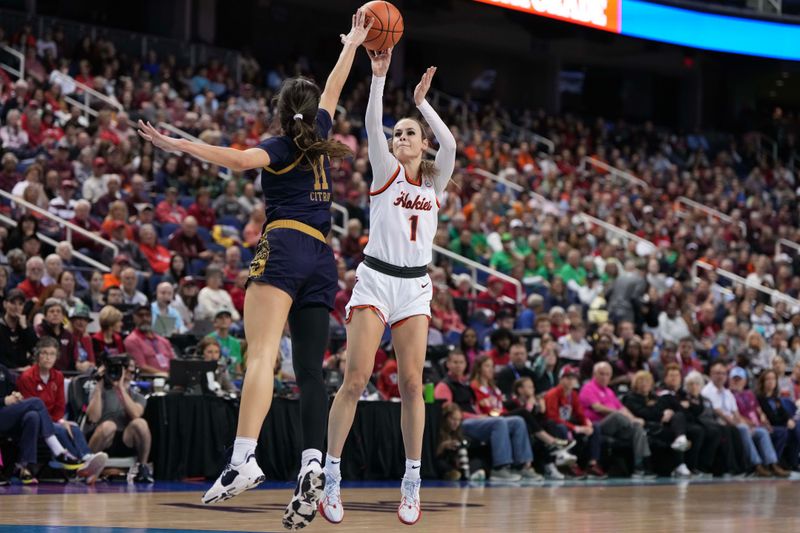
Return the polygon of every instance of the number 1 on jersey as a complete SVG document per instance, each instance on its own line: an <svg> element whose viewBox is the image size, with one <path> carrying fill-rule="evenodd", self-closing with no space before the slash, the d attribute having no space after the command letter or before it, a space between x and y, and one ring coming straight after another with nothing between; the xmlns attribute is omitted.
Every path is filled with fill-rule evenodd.
<svg viewBox="0 0 800 533"><path fill-rule="evenodd" d="M410 217L411 230L410 235L410 239L413 243L414 242L416 241L417 231L418 219L418 215L414 215Z"/></svg>

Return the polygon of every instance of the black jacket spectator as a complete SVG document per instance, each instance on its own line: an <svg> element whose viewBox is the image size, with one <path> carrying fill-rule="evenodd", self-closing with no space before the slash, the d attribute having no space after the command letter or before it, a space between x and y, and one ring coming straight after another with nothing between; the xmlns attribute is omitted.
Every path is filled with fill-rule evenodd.
<svg viewBox="0 0 800 533"><path fill-rule="evenodd" d="M9 326L4 318L0 318L0 357L0 364L12 369L21 368L30 365L29 357L37 341L37 337L32 326L29 325L24 329L17 327L13 329Z"/></svg>

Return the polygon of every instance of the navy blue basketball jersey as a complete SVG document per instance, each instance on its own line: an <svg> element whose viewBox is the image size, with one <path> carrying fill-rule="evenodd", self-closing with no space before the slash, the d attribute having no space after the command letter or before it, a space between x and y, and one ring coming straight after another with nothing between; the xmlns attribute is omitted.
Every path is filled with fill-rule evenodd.
<svg viewBox="0 0 800 533"><path fill-rule="evenodd" d="M318 161L310 161L297 147L291 137L283 135L267 139L257 146L266 151L270 158L270 164L261 171L261 181L266 207L266 223L286 219L302 222L318 230L325 236L331 230L331 210L332 184L329 179L330 161L325 157L320 157ZM326 110L319 109L315 120L318 133L323 138L327 138L332 126L332 118Z"/></svg>

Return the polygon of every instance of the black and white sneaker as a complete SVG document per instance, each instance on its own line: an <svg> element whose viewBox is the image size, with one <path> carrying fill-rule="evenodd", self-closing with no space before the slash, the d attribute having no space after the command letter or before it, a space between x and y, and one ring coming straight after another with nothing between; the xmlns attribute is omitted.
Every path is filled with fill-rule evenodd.
<svg viewBox="0 0 800 533"><path fill-rule="evenodd" d="M51 468L61 470L72 471L76 471L84 467L84 461L73 456L65 452L53 457L48 463Z"/></svg>
<svg viewBox="0 0 800 533"><path fill-rule="evenodd" d="M311 523L315 517L319 502L323 494L325 483L325 475L319 461L314 459L300 470L295 491L292 499L286 508L283 518L283 527L290 530L302 529Z"/></svg>
<svg viewBox="0 0 800 533"><path fill-rule="evenodd" d="M203 496L202 502L207 505L221 502L229 499L249 489L254 488L266 479L256 460L254 454L250 454L242 464L236 466L228 464L214 484Z"/></svg>

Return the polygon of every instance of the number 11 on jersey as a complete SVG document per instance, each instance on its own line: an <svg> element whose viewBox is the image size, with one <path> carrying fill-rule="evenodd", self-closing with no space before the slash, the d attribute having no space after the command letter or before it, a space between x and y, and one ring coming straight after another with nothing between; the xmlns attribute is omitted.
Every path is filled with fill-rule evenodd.
<svg viewBox="0 0 800 533"><path fill-rule="evenodd" d="M413 243L414 242L416 241L418 221L418 215L414 215L410 217L410 223L411 227L410 234L410 239Z"/></svg>

